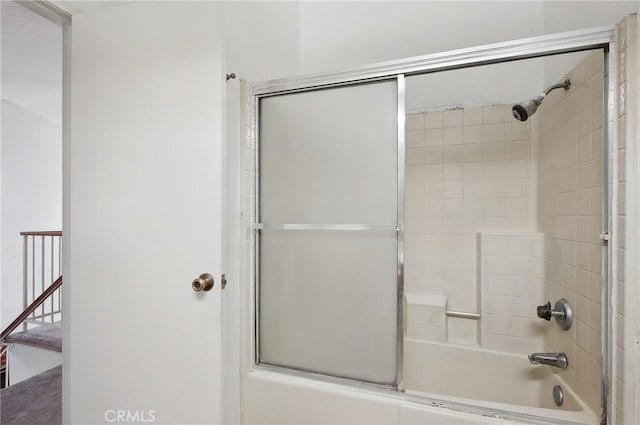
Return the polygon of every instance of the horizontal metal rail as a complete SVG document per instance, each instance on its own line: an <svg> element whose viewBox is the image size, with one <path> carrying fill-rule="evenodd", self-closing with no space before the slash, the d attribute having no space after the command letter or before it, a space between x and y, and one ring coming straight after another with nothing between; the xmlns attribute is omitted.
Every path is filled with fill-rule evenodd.
<svg viewBox="0 0 640 425"><path fill-rule="evenodd" d="M392 77L399 74L408 76L516 60L533 58L605 47L614 40L615 33L613 27L601 27L556 34L546 35L474 47L379 63L338 72L307 75L291 78L272 80L254 83L252 87L254 95L265 96L316 88L333 86L355 81L365 81Z"/></svg>
<svg viewBox="0 0 640 425"><path fill-rule="evenodd" d="M21 236L56 236L62 236L62 231L27 231L23 232L19 232Z"/></svg>
<svg viewBox="0 0 640 425"><path fill-rule="evenodd" d="M478 313L454 311L447 310L446 312L446 316L451 317L461 318L475 320L480 320L482 316Z"/></svg>
<svg viewBox="0 0 640 425"><path fill-rule="evenodd" d="M254 230L309 230L332 231L369 231L373 230L394 231L399 231L399 226L395 224L387 225L365 224L268 224L256 223L252 225Z"/></svg>
<svg viewBox="0 0 640 425"><path fill-rule="evenodd" d="M9 325L4 329L0 335L0 342L4 341L7 336L8 336L18 327L39 307L43 304L45 300L55 292L62 284L62 276L60 276L39 296Z"/></svg>

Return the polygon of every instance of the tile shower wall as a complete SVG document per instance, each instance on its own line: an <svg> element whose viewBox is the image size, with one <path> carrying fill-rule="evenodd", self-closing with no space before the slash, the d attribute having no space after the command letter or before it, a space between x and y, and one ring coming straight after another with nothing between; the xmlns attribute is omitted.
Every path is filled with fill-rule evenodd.
<svg viewBox="0 0 640 425"><path fill-rule="evenodd" d="M481 346L487 349L525 354L544 350L544 336L549 326L535 317L536 308L544 297L544 236L540 233L495 233L487 232L478 234L479 239L481 312Z"/></svg>
<svg viewBox="0 0 640 425"><path fill-rule="evenodd" d="M602 150L603 144L602 127L603 105L603 54L597 51L590 54L567 75L573 82L568 93L559 92L549 96L537 113L538 139L538 192L539 226L545 236L545 275L546 279L545 292L551 303L560 298L566 298L574 308L575 320L572 328L566 332L554 325L547 336L546 344L549 351L563 351L568 355L570 367L560 373L596 413L600 411L601 329L601 242L600 238L602 223Z"/></svg>
<svg viewBox="0 0 640 425"><path fill-rule="evenodd" d="M536 228L535 176L526 123L514 121L509 105L486 106L427 111L407 115L406 188L406 243L405 284L407 291L427 292L447 296L447 309L467 312L480 312L477 233L482 232L534 232Z"/></svg>

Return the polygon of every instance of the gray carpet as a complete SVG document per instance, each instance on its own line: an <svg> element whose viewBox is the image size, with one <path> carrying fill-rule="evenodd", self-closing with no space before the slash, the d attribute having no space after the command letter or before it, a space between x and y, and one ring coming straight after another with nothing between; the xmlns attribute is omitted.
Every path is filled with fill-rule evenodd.
<svg viewBox="0 0 640 425"><path fill-rule="evenodd" d="M62 366L58 366L54 368L4 389L0 390L0 419L1 425L60 425L62 421L62 409L61 388Z"/></svg>
<svg viewBox="0 0 640 425"><path fill-rule="evenodd" d="M6 338L7 342L32 346L47 349L54 351L62 352L62 330L59 322L52 324L46 324L29 330L25 332L20 332L12 334Z"/></svg>

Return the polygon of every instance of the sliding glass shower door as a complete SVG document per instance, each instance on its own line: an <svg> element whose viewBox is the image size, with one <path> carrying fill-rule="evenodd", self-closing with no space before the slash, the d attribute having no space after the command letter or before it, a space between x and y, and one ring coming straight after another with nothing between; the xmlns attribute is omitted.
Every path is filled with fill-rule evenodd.
<svg viewBox="0 0 640 425"><path fill-rule="evenodd" d="M257 342L259 362L293 369L390 385L398 382L399 320L398 302L401 283L401 211L402 199L399 191L404 157L403 145L398 143L399 125L404 128L403 107L398 94L404 80L395 79L274 95L259 98L259 155L256 222L257 242L256 246Z"/></svg>

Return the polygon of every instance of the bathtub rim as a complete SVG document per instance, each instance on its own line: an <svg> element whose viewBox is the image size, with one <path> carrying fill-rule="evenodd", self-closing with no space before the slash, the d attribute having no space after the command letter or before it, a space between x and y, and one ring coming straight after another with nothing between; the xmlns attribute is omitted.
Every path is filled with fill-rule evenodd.
<svg viewBox="0 0 640 425"><path fill-rule="evenodd" d="M489 349L478 346L470 345L455 344L435 341L425 341L413 338L404 337L409 345L416 344L432 345L446 349L458 349L467 350L472 352L485 353L492 355L496 355L508 358L530 366L529 361L526 354L522 354L516 353ZM563 376L550 368L550 376L553 376L559 380L563 390L567 390L576 401L583 411L591 412L596 418L599 414L589 407L586 403L564 379ZM497 401L482 400L473 398L444 395L440 397L464 400L473 400L474 402L508 406L521 406L526 409L528 408L537 409L547 409L543 407L529 406L522 405ZM404 387L404 391L411 391L415 393L428 394L434 395L436 399L440 396L436 393L430 393L418 390L414 390ZM574 411L548 409L554 412L559 413L580 412ZM533 367L548 367L544 366L537 365Z"/></svg>
<svg viewBox="0 0 640 425"><path fill-rule="evenodd" d="M470 414L490 418L512 421L521 423L543 425L585 425L585 423L566 419L547 416L543 416L486 406L481 401L473 399L473 403L467 403L445 397L429 397L430 393L410 394L403 389L347 378L339 377L280 366L261 363L250 368L245 378L262 379L287 384L312 386L319 389L348 391L359 395L382 396L392 400L448 410L453 412ZM558 410L522 406L528 409L540 409L564 416L581 414L583 412L565 412ZM570 387L558 376L559 380L569 388L573 395L584 410L586 406ZM514 404L504 404L493 402L484 402L488 404L497 404L503 406L519 406ZM594 419L598 416L594 414ZM587 408L589 412L593 412Z"/></svg>

